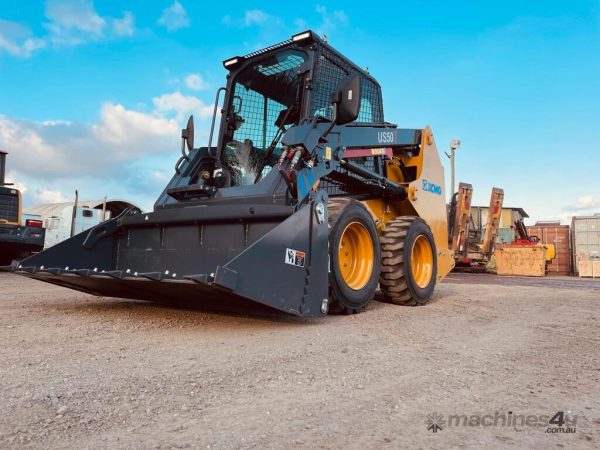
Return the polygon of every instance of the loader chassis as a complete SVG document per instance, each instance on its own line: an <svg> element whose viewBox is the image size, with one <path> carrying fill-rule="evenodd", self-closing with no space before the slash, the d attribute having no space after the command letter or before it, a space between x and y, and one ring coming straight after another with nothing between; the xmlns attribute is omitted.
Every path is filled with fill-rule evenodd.
<svg viewBox="0 0 600 450"><path fill-rule="evenodd" d="M96 294L153 300L185 299L215 307L248 302L303 316L321 316L332 310L355 313L371 300L379 283L387 299L397 303L419 304L428 301L435 286L452 268L453 260L448 245L443 172L431 129L400 129L384 120L381 90L376 80L309 31L302 36L250 54L225 61L228 84L217 93L225 93L216 144L194 149L190 141L191 124L183 133L182 155L177 162L174 175L157 200L153 212L136 214L132 210L11 267L13 271L41 280Z"/></svg>

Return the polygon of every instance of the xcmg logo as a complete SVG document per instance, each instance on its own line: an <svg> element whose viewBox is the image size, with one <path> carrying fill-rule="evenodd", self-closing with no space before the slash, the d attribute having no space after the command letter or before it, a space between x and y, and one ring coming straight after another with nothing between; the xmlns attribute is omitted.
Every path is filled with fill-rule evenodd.
<svg viewBox="0 0 600 450"><path fill-rule="evenodd" d="M441 186L434 183L430 183L425 179L423 179L422 183L423 189L423 191L428 192L430 192L437 195L442 195L442 190Z"/></svg>

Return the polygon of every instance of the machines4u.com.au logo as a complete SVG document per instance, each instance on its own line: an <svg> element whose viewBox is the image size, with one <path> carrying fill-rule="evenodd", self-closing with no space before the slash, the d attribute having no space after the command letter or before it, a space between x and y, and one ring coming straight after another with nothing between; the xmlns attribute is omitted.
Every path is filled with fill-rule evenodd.
<svg viewBox="0 0 600 450"><path fill-rule="evenodd" d="M534 427L543 428L546 433L553 434L566 433L568 434L576 432L577 415L571 415L571 411L559 411L551 415L515 414L511 411L507 413L494 412L494 414L476 415L456 414L445 416L439 413L435 413L427 415L426 422L427 430L436 433L444 429L458 427Z"/></svg>

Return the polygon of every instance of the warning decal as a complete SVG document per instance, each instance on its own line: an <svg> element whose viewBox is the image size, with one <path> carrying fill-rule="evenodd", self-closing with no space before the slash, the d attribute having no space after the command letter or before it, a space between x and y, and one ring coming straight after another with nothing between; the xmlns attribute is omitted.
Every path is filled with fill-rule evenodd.
<svg viewBox="0 0 600 450"><path fill-rule="evenodd" d="M299 267L304 267L305 263L305 254L304 252L288 248L287 247L285 257L285 263Z"/></svg>

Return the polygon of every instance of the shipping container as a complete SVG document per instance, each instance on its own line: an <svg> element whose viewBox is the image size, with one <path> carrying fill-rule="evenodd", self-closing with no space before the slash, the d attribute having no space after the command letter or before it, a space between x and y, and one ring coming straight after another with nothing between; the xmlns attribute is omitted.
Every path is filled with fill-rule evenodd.
<svg viewBox="0 0 600 450"><path fill-rule="evenodd" d="M572 256L573 266L577 271L578 263L581 258L588 259L592 261L600 260L600 213L593 216L587 216L573 217L571 230L572 242Z"/></svg>
<svg viewBox="0 0 600 450"><path fill-rule="evenodd" d="M538 222L533 226L527 226L529 235L539 237L541 243L546 244L553 244L555 248L555 258L548 264L547 271L548 275L568 275L572 274L572 263L571 248L570 229L569 225L560 225L560 222Z"/></svg>

